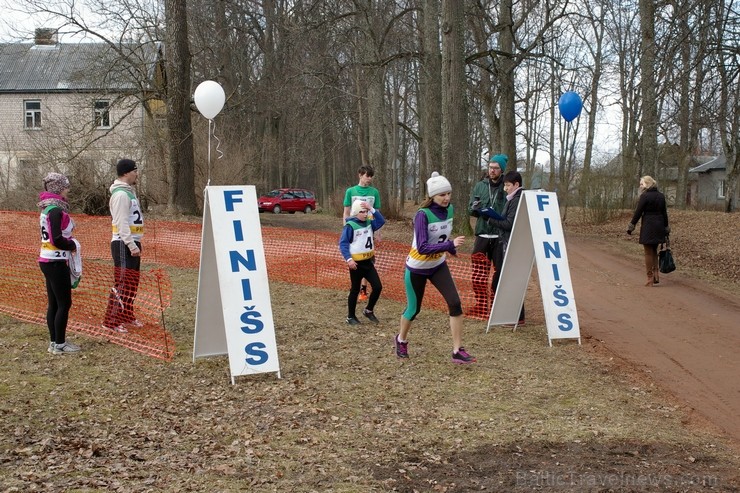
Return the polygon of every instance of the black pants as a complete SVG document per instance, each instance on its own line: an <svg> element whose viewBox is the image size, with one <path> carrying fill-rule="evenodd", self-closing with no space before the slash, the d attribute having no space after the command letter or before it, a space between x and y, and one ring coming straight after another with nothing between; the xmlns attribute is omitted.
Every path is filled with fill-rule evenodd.
<svg viewBox="0 0 740 493"><path fill-rule="evenodd" d="M402 316L408 320L413 321L420 312L427 282L428 281L436 288L443 297L448 306L449 315L452 317L458 316L463 314L460 297L448 266L446 262L430 275L424 275L412 273L407 267L405 270L405 276L404 281L407 298L407 306Z"/></svg>
<svg viewBox="0 0 740 493"><path fill-rule="evenodd" d="M491 262L495 268L491 284L491 290L492 296L495 296L500 281L503 264L508 242L503 238L485 238L477 237L473 249L473 255L477 252L481 253L485 252L487 257ZM477 258L472 256L473 260L473 287L477 303L487 302L486 307L489 310L492 302L488 302L486 295L488 270L488 264L484 264L480 254ZM519 321L525 321L525 312L523 304L520 311ZM481 286L481 276L484 276L483 281ZM476 265L479 272L476 274Z"/></svg>
<svg viewBox="0 0 740 493"><path fill-rule="evenodd" d="M505 255L507 246L507 241L499 237L493 247L491 255L492 261L495 267L495 271L492 282L492 287L494 294L498 288Z"/></svg>
<svg viewBox="0 0 740 493"><path fill-rule="evenodd" d="M51 341L62 345L66 340L66 329L70 310L72 304L70 271L66 261L54 261L50 262L39 262L40 268L45 277L48 302L46 318Z"/></svg>
<svg viewBox="0 0 740 493"><path fill-rule="evenodd" d="M486 306L490 309L490 297L494 295L500 276L500 267L503 261L503 257L496 254L497 247L499 246L499 238L487 238L476 236L471 254L472 266L472 270L471 281L477 304ZM492 263L494 268L493 278L489 286L488 280Z"/></svg>
<svg viewBox="0 0 740 493"><path fill-rule="evenodd" d="M129 249L122 240L111 242L111 251L114 264L114 285L110 293L104 320L104 324L108 327L114 327L126 323L132 322L135 318L133 307L139 284L141 257L132 256ZM137 247L141 250L141 244L136 242Z"/></svg>
<svg viewBox="0 0 740 493"><path fill-rule="evenodd" d="M494 290L497 290L499 282L505 254L508 247L508 240L500 239L496 246L493 254L494 256L494 261L499 267L496 272L493 282ZM520 312L519 321L521 322L525 320L525 311L523 303Z"/></svg>
<svg viewBox="0 0 740 493"><path fill-rule="evenodd" d="M382 284L374 265L374 259L369 259L356 262L358 268L354 270L349 269L351 286L348 298L348 317L355 317L357 300L360 290L362 279L366 279L371 286L371 290L366 307L367 311L373 311L382 290Z"/></svg>

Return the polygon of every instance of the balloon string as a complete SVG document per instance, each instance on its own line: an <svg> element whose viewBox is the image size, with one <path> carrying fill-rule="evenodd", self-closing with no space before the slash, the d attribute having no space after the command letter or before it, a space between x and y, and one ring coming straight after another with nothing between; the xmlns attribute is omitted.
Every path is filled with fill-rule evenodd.
<svg viewBox="0 0 740 493"><path fill-rule="evenodd" d="M210 186L210 179L211 157L211 134L212 132L211 127L213 123L211 119L208 119L208 136L207 159L207 182L206 186Z"/></svg>
<svg viewBox="0 0 740 493"><path fill-rule="evenodd" d="M574 129L572 129L572 121L568 123L568 127L569 133L573 134L572 135L572 140L570 152L570 159L574 161L575 152L576 136L575 131L570 131Z"/></svg>
<svg viewBox="0 0 740 493"><path fill-rule="evenodd" d="M224 154L220 149L220 139L215 135L215 131L216 127L215 122L211 119L209 119L208 145L207 164L207 182L206 186L210 186L211 172L211 135L216 141L216 151L218 155L217 159L221 159Z"/></svg>
<svg viewBox="0 0 740 493"><path fill-rule="evenodd" d="M215 150L218 155L216 159L220 159L223 157L224 153L220 149L220 143L221 143L220 139L216 136L215 132L216 126L214 121L213 132L213 136L216 141L216 148Z"/></svg>

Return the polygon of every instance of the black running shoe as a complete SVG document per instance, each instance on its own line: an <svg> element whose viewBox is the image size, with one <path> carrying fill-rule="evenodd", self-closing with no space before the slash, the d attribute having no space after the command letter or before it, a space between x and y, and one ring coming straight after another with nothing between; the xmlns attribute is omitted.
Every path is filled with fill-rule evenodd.
<svg viewBox="0 0 740 493"><path fill-rule="evenodd" d="M375 316L373 311L370 311L366 309L363 310L363 315L367 318L373 323L376 324L380 324L379 319Z"/></svg>
<svg viewBox="0 0 740 493"><path fill-rule="evenodd" d="M476 358L466 352L466 350L461 346L458 351L452 353L452 362L458 364L468 364L477 362Z"/></svg>

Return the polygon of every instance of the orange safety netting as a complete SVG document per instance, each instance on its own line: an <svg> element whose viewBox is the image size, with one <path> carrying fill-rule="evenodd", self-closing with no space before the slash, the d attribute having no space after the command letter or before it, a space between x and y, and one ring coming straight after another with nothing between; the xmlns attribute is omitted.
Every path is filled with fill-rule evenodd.
<svg viewBox="0 0 740 493"><path fill-rule="evenodd" d="M127 326L128 333L118 333L102 327L104 317L116 274L111 256L110 245L110 218L72 214L76 225L74 235L80 242L83 261L83 272L81 281L72 294L72 307L69 318L68 330L106 339L112 342L148 355L168 360L173 357L175 348L173 337L164 327L163 310L171 304L172 288L168 273L159 266L145 265L153 263L155 256L149 252L145 243L139 282L134 304L136 318L143 323L142 327ZM39 219L36 213L3 211L0 215L0 228L7 233L6 240L0 247L0 311L20 320L46 325L47 298L44 277L37 262L40 244ZM200 241L198 224L192 234Z"/></svg>
<svg viewBox="0 0 740 493"><path fill-rule="evenodd" d="M108 339L115 343L149 355L169 360L174 354L174 340L164 326L164 310L170 305L172 288L168 273L156 265L189 268L197 268L200 260L201 225L197 223L147 220L143 248L141 277L135 303L136 316L145 326L140 328L130 328L127 334L115 333L101 327L113 283L114 270L110 250L110 219L104 216L72 215L76 225L74 236L81 242L84 266L82 283L73 292L73 304L69 321L69 330ZM3 211L0 215L0 228L9 233L7 242L0 244L0 311L22 320L44 324L47 302L43 276L37 264L38 249L40 244L37 213ZM335 233L271 227L262 227L262 234L269 279L318 287L349 291L349 274L338 248L339 230ZM489 288L484 310L474 311L476 301L472 287L474 273L473 264L479 265L484 273L474 280L484 288L490 286L491 274L485 256L461 254L456 257L448 256L448 263L460 295L466 316L487 319L491 301ZM377 244L375 264L383 284L383 297L403 302L406 298L403 280L405 260L409 250L409 244L383 240ZM425 293L424 306L446 311L446 305L440 294L430 286Z"/></svg>
<svg viewBox="0 0 740 493"><path fill-rule="evenodd" d="M340 232L335 233L299 230L283 228L263 227L262 234L269 278L286 282L349 291L350 281L347 266L339 251L338 244ZM484 255L460 254L456 257L447 256L448 264L462 301L464 313L468 316L487 320L491 303L490 286L493 270ZM404 281L405 262L411 244L382 240L376 246L375 266L383 285L382 298L388 298L401 302L406 300ZM481 284L481 291L485 291L486 299L481 301L487 308L475 311L476 300L472 290L474 262L485 273L476 277L475 282ZM425 291L423 305L436 309L447 310L443 297L430 285Z"/></svg>

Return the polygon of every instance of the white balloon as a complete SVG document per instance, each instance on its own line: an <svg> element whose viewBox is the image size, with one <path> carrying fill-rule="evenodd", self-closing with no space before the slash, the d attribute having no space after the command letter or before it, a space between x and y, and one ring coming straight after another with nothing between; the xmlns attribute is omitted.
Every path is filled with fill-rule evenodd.
<svg viewBox="0 0 740 493"><path fill-rule="evenodd" d="M198 109L202 115L210 120L214 118L222 110L225 100L225 94L221 85L214 81L208 80L199 84L194 93L194 101Z"/></svg>

